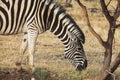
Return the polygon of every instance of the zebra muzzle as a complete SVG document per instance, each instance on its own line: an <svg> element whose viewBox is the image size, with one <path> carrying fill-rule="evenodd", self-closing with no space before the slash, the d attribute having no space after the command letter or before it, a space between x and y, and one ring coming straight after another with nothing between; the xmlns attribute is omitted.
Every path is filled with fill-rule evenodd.
<svg viewBox="0 0 120 80"><path fill-rule="evenodd" d="M86 59L83 64L79 64L76 69L77 71L81 71L86 69L86 68L88 64Z"/></svg>

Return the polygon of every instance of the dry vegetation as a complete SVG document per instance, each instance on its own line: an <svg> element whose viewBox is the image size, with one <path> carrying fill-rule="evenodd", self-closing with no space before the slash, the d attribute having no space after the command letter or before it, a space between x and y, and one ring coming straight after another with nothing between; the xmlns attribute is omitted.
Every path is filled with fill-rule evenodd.
<svg viewBox="0 0 120 80"><path fill-rule="evenodd" d="M67 9L67 12L73 17L85 34L86 38L86 42L84 45L85 50L88 60L88 68L84 71L80 72L76 72L74 68L69 61L64 59L64 47L63 45L58 38L48 31L43 34L39 35L36 45L35 62L36 67L40 68L46 71L42 73L45 73L41 76L46 77L49 73L49 76L55 80L80 80L84 78L85 79L90 80L87 78L90 78L96 75L99 71L103 61L103 56L104 48L100 45L98 41L89 31L87 25L86 27L86 22L84 17L82 9L79 7L77 3L73 0L72 5L73 3L73 7ZM0 66L2 69L7 68L13 68L15 67L15 63L19 57L19 51L20 43L22 38L22 34L17 34L19 35L7 36L0 36ZM96 32L100 34L104 40L106 39L107 33L106 33L108 29L108 24L104 16L101 11L101 8L99 2L83 2L86 6L88 9L88 11L91 23ZM117 29L116 33L115 34L114 45L113 50L114 54L113 56L120 52L120 38L119 40L120 34L120 29ZM23 66L26 68L27 68L27 51L23 62ZM91 8L96 8L100 10L99 12L93 12L92 13ZM116 4L116 1L112 1L114 2L109 5L111 5L110 9L113 10L114 10L114 8L113 4ZM120 68L118 68L115 73L118 74L120 74ZM120 23L120 17L118 20L118 23ZM40 73L38 68L38 73L42 74L41 71ZM119 77L120 75L116 75ZM117 79L120 80L120 78ZM47 71L48 73L45 72Z"/></svg>

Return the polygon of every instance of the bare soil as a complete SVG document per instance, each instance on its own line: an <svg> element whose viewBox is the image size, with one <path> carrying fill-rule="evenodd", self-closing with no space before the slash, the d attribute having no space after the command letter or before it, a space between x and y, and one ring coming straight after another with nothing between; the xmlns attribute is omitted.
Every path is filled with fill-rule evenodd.
<svg viewBox="0 0 120 80"><path fill-rule="evenodd" d="M5 70L0 70L0 80L30 80L31 76L31 72L30 74L29 72L25 70L21 71L17 71L16 69L5 69L7 70L3 69Z"/></svg>
<svg viewBox="0 0 120 80"><path fill-rule="evenodd" d="M39 68L37 68L33 74L28 70L24 69L23 69L19 71L18 72L16 68L3 68L5 69L0 69L0 80L31 80L31 78L35 78L35 80L63 80L61 79L60 79L56 76L58 75L52 76L49 75L53 74L55 74L47 70Z"/></svg>

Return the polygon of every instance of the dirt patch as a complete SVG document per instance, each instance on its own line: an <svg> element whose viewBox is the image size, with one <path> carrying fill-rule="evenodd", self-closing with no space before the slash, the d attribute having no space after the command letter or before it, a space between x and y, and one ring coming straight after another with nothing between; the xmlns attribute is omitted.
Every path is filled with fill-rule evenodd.
<svg viewBox="0 0 120 80"><path fill-rule="evenodd" d="M30 80L31 76L31 75L28 71L24 70L20 71L16 71L16 69L8 69L6 70L0 70L0 80Z"/></svg>
<svg viewBox="0 0 120 80"><path fill-rule="evenodd" d="M56 76L55 74L54 77L52 72L51 74L51 72L46 70L46 69L37 68L34 73L33 75L31 72L24 69L20 70L22 71L16 71L18 70L11 68L13 69L9 68L3 68L5 69L1 68L3 69L0 68L0 80L31 80L32 76L33 78L34 76L35 80L58 80L57 74ZM63 80L64 79L59 79L59 80ZM51 75L52 73L52 77Z"/></svg>

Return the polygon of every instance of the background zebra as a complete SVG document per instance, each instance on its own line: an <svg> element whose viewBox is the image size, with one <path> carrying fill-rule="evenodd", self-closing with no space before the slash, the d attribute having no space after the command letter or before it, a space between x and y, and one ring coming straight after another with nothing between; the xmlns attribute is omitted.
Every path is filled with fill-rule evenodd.
<svg viewBox="0 0 120 80"><path fill-rule="evenodd" d="M81 30L71 17L67 14L66 14L64 9L59 5L51 0L1 0L0 3L0 34L3 35L11 35L20 33L24 33L24 35L21 46L20 50L21 58L22 58L23 55L28 45L29 51L29 64L32 69L33 69L34 65L33 58L35 50L35 43L38 36L38 34L40 34L46 31L47 30L49 30L54 34L61 40L65 47L65 58L69 59L76 69L79 70L85 69L87 66L87 61L82 44L85 42L85 38L83 33ZM21 63L22 59L20 61Z"/></svg>

